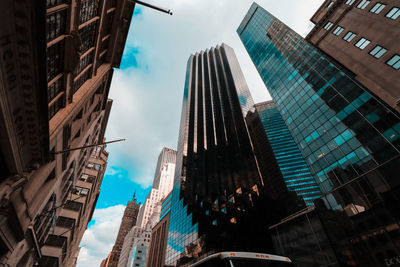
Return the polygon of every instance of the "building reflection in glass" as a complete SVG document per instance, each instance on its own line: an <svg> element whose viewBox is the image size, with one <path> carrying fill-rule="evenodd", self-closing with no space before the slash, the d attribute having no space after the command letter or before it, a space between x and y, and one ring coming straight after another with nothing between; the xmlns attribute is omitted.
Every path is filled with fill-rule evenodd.
<svg viewBox="0 0 400 267"><path fill-rule="evenodd" d="M280 253L293 258L301 266L325 265L342 266L388 266L400 256L400 233L399 229L400 199L400 121L399 114L387 107L364 87L354 81L352 74L285 25L254 2L237 31L242 41L300 149L314 173L323 193L323 197L315 201L315 209L307 209L300 215L294 215L271 228L274 238L274 244ZM318 231L310 231L307 236L298 226L302 224ZM299 234L307 238L308 246L298 241Z"/></svg>
<svg viewBox="0 0 400 267"><path fill-rule="evenodd" d="M272 243L267 226L277 222L291 212L305 207L304 202L294 194L290 193L287 189L259 118L234 52L229 46L224 44L190 56L188 61L178 145L177 164L171 203L171 212L166 257L166 266L173 266L185 264L213 252L230 250L264 252L273 252Z"/></svg>

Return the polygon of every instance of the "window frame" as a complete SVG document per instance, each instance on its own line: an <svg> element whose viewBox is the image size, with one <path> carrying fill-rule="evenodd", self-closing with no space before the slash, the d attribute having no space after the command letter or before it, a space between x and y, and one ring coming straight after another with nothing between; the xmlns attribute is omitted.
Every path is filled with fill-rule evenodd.
<svg viewBox="0 0 400 267"><path fill-rule="evenodd" d="M344 31L344 28L338 25L332 32L333 35L338 36Z"/></svg>
<svg viewBox="0 0 400 267"><path fill-rule="evenodd" d="M393 6L385 15L385 17L390 19L395 20L399 17L400 17L400 9L399 7ZM394 10L396 9L398 10L394 11L394 13L390 15L388 14L392 13L393 9ZM397 15L394 19L394 16L393 15Z"/></svg>
<svg viewBox="0 0 400 267"><path fill-rule="evenodd" d="M387 5L383 3L379 2L378 2L368 11L371 13L375 14L379 14ZM374 9L376 10L373 10Z"/></svg>
<svg viewBox="0 0 400 267"><path fill-rule="evenodd" d="M370 55L375 58L378 59L382 57L388 50L382 46L378 45L375 46L375 47L370 50L369 55ZM378 54L383 50L385 50L384 52L379 55L379 57L375 56ZM372 52L376 49L380 49L374 53Z"/></svg>
<svg viewBox="0 0 400 267"><path fill-rule="evenodd" d="M329 30L331 29L334 24L330 21L329 21L324 25L323 29L328 31Z"/></svg>
<svg viewBox="0 0 400 267"><path fill-rule="evenodd" d="M356 7L359 9L364 10L371 2L371 0L361 0Z"/></svg>
<svg viewBox="0 0 400 267"><path fill-rule="evenodd" d="M364 50L371 42L370 40L364 37L362 37L353 45L356 47L360 49L360 50Z"/></svg>
<svg viewBox="0 0 400 267"><path fill-rule="evenodd" d="M396 70L399 70L400 68L400 55L398 54L394 54L390 59L386 61L386 65L387 65L392 68ZM392 64L389 64L390 60L391 61L394 60L396 61Z"/></svg>
<svg viewBox="0 0 400 267"><path fill-rule="evenodd" d="M357 34L351 31L348 31L343 37L342 39L349 43L357 36ZM351 37L347 38L345 37L348 36L350 33Z"/></svg>

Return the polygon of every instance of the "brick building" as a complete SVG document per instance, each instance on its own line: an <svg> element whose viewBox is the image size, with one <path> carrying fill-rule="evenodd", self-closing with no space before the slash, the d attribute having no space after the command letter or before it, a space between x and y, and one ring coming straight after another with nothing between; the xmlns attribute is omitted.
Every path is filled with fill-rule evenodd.
<svg viewBox="0 0 400 267"><path fill-rule="evenodd" d="M372 0L326 0L316 12L311 19L315 26L308 35L306 39L344 66L352 77L363 85L393 108L400 112L400 49L398 45L400 38L400 3L396 0L382 0L378 1Z"/></svg>

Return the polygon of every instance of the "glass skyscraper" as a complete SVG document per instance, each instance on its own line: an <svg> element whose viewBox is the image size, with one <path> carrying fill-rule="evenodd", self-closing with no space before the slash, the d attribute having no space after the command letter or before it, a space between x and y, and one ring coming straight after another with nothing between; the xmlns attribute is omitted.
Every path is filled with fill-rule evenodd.
<svg viewBox="0 0 400 267"><path fill-rule="evenodd" d="M316 207L303 214L303 218L313 217L318 223L299 228L295 222L300 220L301 214L278 224L270 229L274 234L274 244L280 253L302 260L299 265L309 266L310 262L319 265L326 264L346 266L385 266L387 262L400 255L400 151L400 121L399 114L387 107L365 88L355 81L353 74L335 62L257 4L253 3L237 31L242 41L294 138L312 169L323 194L322 198L315 201ZM314 227L320 229L328 237L318 236L315 231L309 231L310 235L305 237L305 232ZM326 246L334 249L333 254L318 242L330 243ZM317 261L313 255L322 255Z"/></svg>
<svg viewBox="0 0 400 267"><path fill-rule="evenodd" d="M174 266L187 263L213 252L235 250L239 251L272 252L272 241L268 234L268 226L279 221L289 211L301 206L296 197L288 191L284 182L250 95L248 88L233 50L228 46L224 44L190 56L188 61L178 145L177 163L171 202L170 220L166 256L166 266Z"/></svg>
<svg viewBox="0 0 400 267"><path fill-rule="evenodd" d="M293 138L282 117L273 101L267 101L265 102L255 104L256 109L260 117L269 142L271 146L285 182L289 190L295 191L297 195L302 197L306 205L313 205L313 201L317 198L321 197L321 192L318 184L317 184L311 171Z"/></svg>

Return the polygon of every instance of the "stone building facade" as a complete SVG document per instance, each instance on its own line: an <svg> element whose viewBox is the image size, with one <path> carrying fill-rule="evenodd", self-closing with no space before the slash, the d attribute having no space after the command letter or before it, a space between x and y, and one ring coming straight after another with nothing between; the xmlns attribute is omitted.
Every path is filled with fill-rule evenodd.
<svg viewBox="0 0 400 267"><path fill-rule="evenodd" d="M111 0L72 0L20 1L6 0L0 2L0 8L7 11L0 19L0 149L0 266L71 266L76 259L78 245L95 205L107 157L104 149L91 148L67 151L73 148L96 144L103 141L105 129L112 102L107 99L114 67L119 67L134 7L131 2Z"/></svg>

